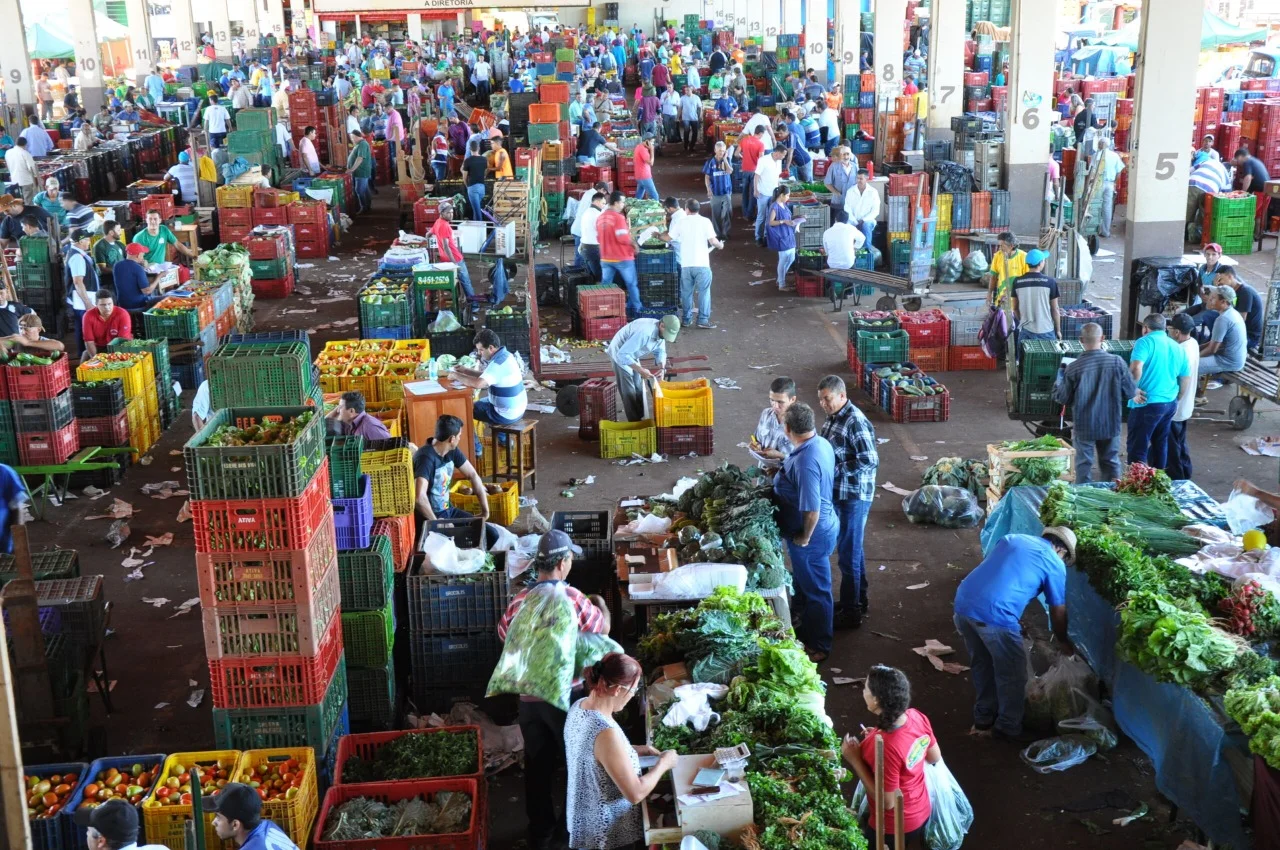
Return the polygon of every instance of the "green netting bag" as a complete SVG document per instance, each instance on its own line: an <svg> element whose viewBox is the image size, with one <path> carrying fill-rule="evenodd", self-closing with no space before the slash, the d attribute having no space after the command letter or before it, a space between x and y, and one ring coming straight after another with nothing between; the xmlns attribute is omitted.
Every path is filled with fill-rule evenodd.
<svg viewBox="0 0 1280 850"><path fill-rule="evenodd" d="M566 711L569 707L570 689L578 668L575 667L579 634L577 613L563 582L545 582L537 585L529 591L509 628L502 653L489 682L487 697L508 693L535 697Z"/></svg>

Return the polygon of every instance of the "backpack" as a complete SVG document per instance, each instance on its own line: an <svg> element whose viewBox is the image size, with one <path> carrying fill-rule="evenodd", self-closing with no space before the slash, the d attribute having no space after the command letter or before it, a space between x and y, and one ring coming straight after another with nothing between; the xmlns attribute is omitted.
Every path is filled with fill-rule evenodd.
<svg viewBox="0 0 1280 850"><path fill-rule="evenodd" d="M1001 308L993 306L981 327L979 333L979 343L985 354L991 358L999 359L1007 355L1009 329L1007 316Z"/></svg>

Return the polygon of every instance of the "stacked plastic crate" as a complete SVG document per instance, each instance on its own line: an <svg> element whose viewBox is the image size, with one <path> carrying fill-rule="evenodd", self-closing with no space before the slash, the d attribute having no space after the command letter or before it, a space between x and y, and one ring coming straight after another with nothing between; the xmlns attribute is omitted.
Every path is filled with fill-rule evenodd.
<svg viewBox="0 0 1280 850"><path fill-rule="evenodd" d="M322 202L300 201L288 205L286 209L288 222L293 228L296 246L296 254L299 259L309 259L324 258L328 256L330 244L330 231L327 207Z"/></svg>
<svg viewBox="0 0 1280 850"><path fill-rule="evenodd" d="M659 453L672 456L685 456L691 454L708 456L714 453L714 413L712 389L706 378L685 382L659 382L659 390L654 396L656 434Z"/></svg>
<svg viewBox="0 0 1280 850"><path fill-rule="evenodd" d="M1252 254L1255 223L1256 200L1253 195L1245 193L1215 194L1205 200L1208 209L1203 230L1205 243L1215 242L1220 244L1227 255Z"/></svg>
<svg viewBox="0 0 1280 850"><path fill-rule="evenodd" d="M626 324L626 292L613 284L577 286L577 309L574 315L574 325L585 340L608 341Z"/></svg>
<svg viewBox="0 0 1280 850"><path fill-rule="evenodd" d="M70 377L67 355L59 353L50 363L22 363L15 361L3 366L8 401L3 412L10 417L8 433L15 442L17 459L24 466L50 465L63 463L79 450L79 434L75 423L70 390ZM12 450L4 452L6 439L0 436L0 453L13 454Z"/></svg>
<svg viewBox="0 0 1280 850"><path fill-rule="evenodd" d="M484 319L485 327L495 332L506 349L513 354L519 354L523 363L527 366L530 362L531 346L530 323L528 310L508 308L491 309L486 312Z"/></svg>
<svg viewBox="0 0 1280 850"><path fill-rule="evenodd" d="M111 448L129 446L129 433L123 382L119 379L109 379L92 383L72 382L70 390L72 406L81 448L96 446ZM78 489L91 484L103 489L119 483L129 456L116 456L117 468L82 474L84 480L76 479L72 485L79 485ZM4 462L3 451L0 449L0 462ZM0 411L0 425L3 425L3 413ZM5 438L0 436L0 446Z"/></svg>
<svg viewBox="0 0 1280 850"><path fill-rule="evenodd" d="M43 237L23 237L19 241L19 258L13 278L18 302L29 307L39 315L46 330L52 334L58 327L58 319L62 311L63 282L53 261L55 257L50 248L50 239Z"/></svg>
<svg viewBox="0 0 1280 850"><path fill-rule="evenodd" d="M256 296L262 298L284 298L292 294L295 282L294 271L296 260L291 233L287 226L272 226L268 228L256 227L245 243L249 253L253 292Z"/></svg>
<svg viewBox="0 0 1280 850"><path fill-rule="evenodd" d="M411 304L412 276L392 276L379 269L356 294L361 339L399 340L411 338L413 330Z"/></svg>
<svg viewBox="0 0 1280 850"><path fill-rule="evenodd" d="M236 129L228 133L225 141L228 152L232 157L240 157L261 168L263 176L271 177L274 183L281 169L280 151L275 142L276 113L274 108L250 108L238 110L235 117Z"/></svg>
<svg viewBox="0 0 1280 850"><path fill-rule="evenodd" d="M346 671L341 620L341 594L323 415L313 404L316 394L307 343L256 341L225 344L208 361L212 419L184 448L197 551L196 562L212 693L215 742L221 748L311 747L319 759L336 749L337 737L348 732Z"/></svg>
<svg viewBox="0 0 1280 850"><path fill-rule="evenodd" d="M215 194L217 211L219 242L224 244L235 243L246 243L253 227L252 214L252 205L253 187L249 185L227 185L218 187Z"/></svg>
<svg viewBox="0 0 1280 850"><path fill-rule="evenodd" d="M1244 105L1244 118L1241 123L1241 145L1249 148L1255 157L1261 160L1270 174L1280 173L1280 99L1248 100ZM1256 118L1251 116L1251 111Z"/></svg>
<svg viewBox="0 0 1280 850"><path fill-rule="evenodd" d="M887 311L869 310L854 310L847 313L847 362L856 382L861 386L862 366L858 335L863 330L875 333L899 331L899 324L893 313Z"/></svg>
<svg viewBox="0 0 1280 850"><path fill-rule="evenodd" d="M678 306L680 289L677 260L674 250L669 247L656 248L642 248L635 253L635 264L642 315L652 318L658 318Z"/></svg>
<svg viewBox="0 0 1280 850"><path fill-rule="evenodd" d="M948 369L952 371L991 370L997 367L996 360L985 353L980 343L979 334L989 311L985 310L955 313L950 316L950 348L948 354Z"/></svg>
<svg viewBox="0 0 1280 850"><path fill-rule="evenodd" d="M796 203L791 205L790 210L794 219L804 218L804 223L796 230L797 259L794 267L796 271L796 292L798 297L823 297L824 283L819 271L826 267L822 252L822 235L830 226L830 206L825 203Z"/></svg>
<svg viewBox="0 0 1280 850"><path fill-rule="evenodd" d="M122 381L129 432L129 444L139 454L144 454L158 441L161 430L154 358L149 351L103 351L96 357L83 361L77 368L76 381L87 382L118 378Z"/></svg>
<svg viewBox="0 0 1280 850"><path fill-rule="evenodd" d="M215 318L215 327L219 332L219 340L223 337L221 330L229 326L233 332L247 333L253 328L253 317L252 312L254 297L248 254L220 246L216 250L200 253L193 265L196 284L191 287L194 291L214 289L215 311L222 310ZM171 365L189 364L196 355L195 351L172 352ZM224 282L231 285L231 307L226 309L224 298L215 293ZM213 349L204 349L198 353L201 359L211 353Z"/></svg>
<svg viewBox="0 0 1280 850"><path fill-rule="evenodd" d="M160 430L167 430L174 422L180 409L180 402L174 390L171 375L170 350L170 341L166 339L144 339L126 340L118 339L112 341L108 347L110 352L147 352L151 355L159 410Z"/></svg>

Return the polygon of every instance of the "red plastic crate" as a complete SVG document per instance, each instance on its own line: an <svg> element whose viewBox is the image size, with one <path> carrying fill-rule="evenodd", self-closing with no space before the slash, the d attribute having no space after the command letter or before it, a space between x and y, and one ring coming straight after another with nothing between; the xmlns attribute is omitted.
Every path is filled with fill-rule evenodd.
<svg viewBox="0 0 1280 850"><path fill-rule="evenodd" d="M245 243L251 260L266 260L277 259L287 255L287 244L282 235L277 236L253 236ZM269 208L254 208L253 213L256 221L259 212L270 212L277 211L284 208L277 208L273 210Z"/></svg>
<svg viewBox="0 0 1280 850"><path fill-rule="evenodd" d="M223 709L299 707L320 704L343 656L341 617L335 617L321 641L318 653L314 658L297 654L266 655L249 659L225 659L209 661L213 707Z"/></svg>
<svg viewBox="0 0 1280 850"><path fill-rule="evenodd" d="M17 434L19 458L22 466L55 465L64 463L79 450L79 435L76 424L73 420L71 423L58 431L22 433Z"/></svg>
<svg viewBox="0 0 1280 850"><path fill-rule="evenodd" d="M910 351L910 359L918 368L927 374L948 371L948 357L949 345L944 345L940 347L918 348L913 341ZM949 329L943 338L949 339Z"/></svg>
<svg viewBox="0 0 1280 850"><path fill-rule="evenodd" d="M268 299L277 299L286 298L294 292L294 277L291 272L285 278L269 279L253 279L251 284L253 293L259 298Z"/></svg>
<svg viewBox="0 0 1280 850"><path fill-rule="evenodd" d="M397 573L405 568L413 554L415 539L415 521L412 515L379 518L375 521L370 536L383 536L388 538L391 544L394 567Z"/></svg>
<svg viewBox="0 0 1280 850"><path fill-rule="evenodd" d="M599 421L604 420L616 420L617 401L616 386L612 378L591 378L578 387L579 423L579 435L581 439L593 440L599 438Z"/></svg>
<svg viewBox="0 0 1280 850"><path fill-rule="evenodd" d="M299 241L296 245L296 256L300 259L307 259L324 258L328 256L328 242L326 238L325 240L317 240Z"/></svg>
<svg viewBox="0 0 1280 850"><path fill-rule="evenodd" d="M665 427L657 429L659 453L676 457L691 454L710 457L714 452L714 428L710 426L685 426L681 427Z"/></svg>
<svg viewBox="0 0 1280 850"><path fill-rule="evenodd" d="M67 356L65 354L48 366L11 364L4 366L4 378L8 391L8 397L16 401L51 399L70 387L71 377Z"/></svg>
<svg viewBox="0 0 1280 850"><path fill-rule="evenodd" d="M542 191L544 195L549 194L562 194L566 191L567 179L565 175L560 175L551 177L544 176L542 183Z"/></svg>
<svg viewBox="0 0 1280 850"><path fill-rule="evenodd" d="M223 244L238 243L243 244L249 240L252 230L252 226L234 226L222 224L219 227L219 241Z"/></svg>
<svg viewBox="0 0 1280 850"><path fill-rule="evenodd" d="M991 192L976 192L971 194L970 227L970 232L976 233L990 231Z"/></svg>
<svg viewBox="0 0 1280 850"><path fill-rule="evenodd" d="M928 174L924 172L915 172L908 174L889 174L888 179L889 183L888 194L895 196L915 196L918 189L922 189L924 195L929 194Z"/></svg>
<svg viewBox="0 0 1280 850"><path fill-rule="evenodd" d="M245 227L252 227L252 208L218 208L218 218L220 226Z"/></svg>
<svg viewBox="0 0 1280 850"><path fill-rule="evenodd" d="M327 458L299 497L287 499L247 500L194 500L191 504L197 553L223 552L259 553L269 551L306 549L324 523L332 524L331 515L329 462Z"/></svg>
<svg viewBox="0 0 1280 850"><path fill-rule="evenodd" d="M995 358L988 356L980 346L951 346L948 356L948 371L993 370L997 368L997 362Z"/></svg>
<svg viewBox="0 0 1280 850"><path fill-rule="evenodd" d="M318 242L322 241L327 244L329 231L327 224L301 223L297 223L293 225L295 238L295 242L299 244L303 242Z"/></svg>
<svg viewBox="0 0 1280 850"><path fill-rule="evenodd" d="M892 414L893 420L898 423L921 422L946 422L949 418L950 393L945 391L938 395L928 396L916 396L904 394L898 389L894 387L892 398L893 407Z"/></svg>
<svg viewBox="0 0 1280 850"><path fill-rule="evenodd" d="M584 321L591 319L604 318L612 318L625 316L626 310L626 292L616 286L608 289L590 290L578 289L578 311Z"/></svg>
<svg viewBox="0 0 1280 850"><path fill-rule="evenodd" d="M475 779L459 778L333 786L325 793L316 822L315 838L312 843L312 850L428 850L472 850L487 846L487 802L482 787ZM326 822L332 811L344 803L357 797L364 797L390 805L399 801L424 796L428 797L441 791L464 792L472 797L471 817L466 831L452 834L334 841L321 840Z"/></svg>
<svg viewBox="0 0 1280 850"><path fill-rule="evenodd" d="M287 211L288 222L295 225L306 224L321 226L327 226L327 212L325 204L321 202L299 201L284 207Z"/></svg>
<svg viewBox="0 0 1280 850"><path fill-rule="evenodd" d="M906 331L910 340L911 352L914 358L917 348L926 348L947 347L950 339L950 320L942 310L935 309L913 312L902 310L895 311L894 315L898 319L901 329Z"/></svg>
<svg viewBox="0 0 1280 850"><path fill-rule="evenodd" d="M296 653L306 657L317 656L332 624L341 621L341 592L338 566L335 560L316 584L310 596L286 603L226 602L201 607L206 657L211 661L234 658L255 659L265 655L277 656L282 652Z"/></svg>
<svg viewBox="0 0 1280 850"><path fill-rule="evenodd" d="M820 298L823 294L823 279L819 274L805 270L796 270L796 293L798 297L807 298Z"/></svg>
<svg viewBox="0 0 1280 850"><path fill-rule="evenodd" d="M609 341L626 323L625 317L584 318L582 320L584 339L594 341Z"/></svg>
<svg viewBox="0 0 1280 850"><path fill-rule="evenodd" d="M856 345L851 341L847 343L847 352L846 357L848 365L855 378L855 383L861 385L862 375L861 363L856 354Z"/></svg>
<svg viewBox="0 0 1280 850"><path fill-rule="evenodd" d="M254 226L263 225L270 225L275 226L288 224L288 207L258 207L256 206L252 208L252 218Z"/></svg>
<svg viewBox="0 0 1280 850"><path fill-rule="evenodd" d="M480 727L467 725L356 734L342 736L339 740L333 774L334 787L344 785L342 773L344 764L353 756L367 762L373 761L384 745L394 740L410 735L474 732L477 740L477 772L469 774L462 774L457 777L437 777L442 778L468 778L482 782L484 778L484 768L483 741ZM384 784L401 784L405 782L415 782L421 780L387 780Z"/></svg>
<svg viewBox="0 0 1280 850"><path fill-rule="evenodd" d="M118 447L128 445L129 439L127 411L123 410L119 413L110 417L80 418L75 420L79 436L79 447L99 446L104 447Z"/></svg>
<svg viewBox="0 0 1280 850"><path fill-rule="evenodd" d="M143 198L140 205L144 216L151 210L154 209L160 213L162 220L167 220L173 217L175 205L173 196L170 194L151 194Z"/></svg>
<svg viewBox="0 0 1280 850"><path fill-rule="evenodd" d="M332 521L326 513L326 520L303 549L258 551L253 553L197 553L195 557L199 592L202 605L213 606L240 598L252 597L263 604L300 603L309 599L320 581L337 561L337 550Z"/></svg>

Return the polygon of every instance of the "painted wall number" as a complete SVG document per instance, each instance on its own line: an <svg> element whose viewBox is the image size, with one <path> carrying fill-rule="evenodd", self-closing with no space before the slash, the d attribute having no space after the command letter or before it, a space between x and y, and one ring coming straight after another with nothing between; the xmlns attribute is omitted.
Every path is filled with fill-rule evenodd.
<svg viewBox="0 0 1280 850"><path fill-rule="evenodd" d="M853 51L846 51L843 55L843 61L846 63L852 63L856 62L858 57L855 55Z"/></svg>
<svg viewBox="0 0 1280 850"><path fill-rule="evenodd" d="M16 69L10 69L9 76L14 85L22 82L23 76L20 70Z"/></svg>
<svg viewBox="0 0 1280 850"><path fill-rule="evenodd" d="M895 69L893 65L888 63L883 66L882 76L885 81L893 81L895 78Z"/></svg>
<svg viewBox="0 0 1280 850"><path fill-rule="evenodd" d="M945 85L941 87L941 94L940 103L945 103L948 99L956 90L956 86L951 86Z"/></svg>
<svg viewBox="0 0 1280 850"><path fill-rule="evenodd" d="M1176 162L1179 156L1178 152L1166 152L1158 154L1156 165L1155 174L1156 180L1168 180L1174 175Z"/></svg>
<svg viewBox="0 0 1280 850"><path fill-rule="evenodd" d="M826 52L826 47L824 43L820 42L815 42L810 45L810 52L815 55L821 54Z"/></svg>
<svg viewBox="0 0 1280 850"><path fill-rule="evenodd" d="M1032 107L1025 110L1022 115L1022 122L1025 128L1029 130L1035 130L1040 124L1039 107Z"/></svg>
<svg viewBox="0 0 1280 850"><path fill-rule="evenodd" d="M766 31L766 35L770 37L774 37L778 35L778 31L776 27L769 27Z"/></svg>

